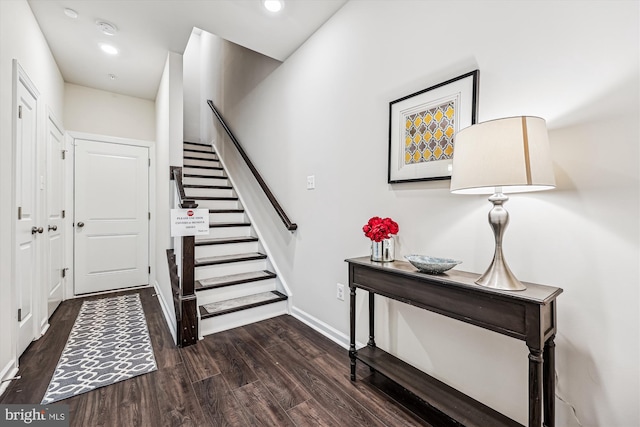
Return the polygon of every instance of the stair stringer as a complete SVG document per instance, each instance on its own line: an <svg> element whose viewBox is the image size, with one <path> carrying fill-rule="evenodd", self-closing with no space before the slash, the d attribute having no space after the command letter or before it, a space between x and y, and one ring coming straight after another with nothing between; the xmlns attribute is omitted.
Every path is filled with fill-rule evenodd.
<svg viewBox="0 0 640 427"><path fill-rule="evenodd" d="M233 178L229 173L229 169L226 165L224 160L220 154L220 151L214 141L210 142L220 162L226 173L228 179L245 211L245 214L249 220L262 248L267 256L267 263L273 268L273 272L277 275L276 280L277 288L289 298L286 301L286 313L290 315L292 307L292 293L281 271L278 267L276 260L265 239L246 204L241 192Z"/></svg>

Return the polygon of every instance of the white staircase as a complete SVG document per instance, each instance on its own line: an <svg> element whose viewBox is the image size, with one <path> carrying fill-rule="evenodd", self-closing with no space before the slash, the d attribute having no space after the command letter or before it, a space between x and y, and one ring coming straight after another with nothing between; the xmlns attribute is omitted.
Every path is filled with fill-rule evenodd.
<svg viewBox="0 0 640 427"><path fill-rule="evenodd" d="M195 236L195 284L200 322L199 329L202 336L273 317L287 312L287 295L272 266L229 180L224 169L211 145L184 142L183 184L186 198L195 201L199 208L209 208L209 236Z"/></svg>

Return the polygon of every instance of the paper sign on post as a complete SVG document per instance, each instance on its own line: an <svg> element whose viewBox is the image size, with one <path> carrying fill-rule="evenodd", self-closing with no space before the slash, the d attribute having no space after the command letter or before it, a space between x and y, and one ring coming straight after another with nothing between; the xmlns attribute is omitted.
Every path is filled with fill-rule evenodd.
<svg viewBox="0 0 640 427"><path fill-rule="evenodd" d="M187 236L206 235L209 233L209 209L171 209L171 237Z"/></svg>

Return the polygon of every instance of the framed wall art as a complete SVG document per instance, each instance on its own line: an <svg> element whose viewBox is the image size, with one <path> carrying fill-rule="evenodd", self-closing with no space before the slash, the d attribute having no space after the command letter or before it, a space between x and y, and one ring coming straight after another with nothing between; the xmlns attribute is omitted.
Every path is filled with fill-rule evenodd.
<svg viewBox="0 0 640 427"><path fill-rule="evenodd" d="M454 145L454 136L457 131L476 123L477 113L477 101L479 70L470 72L390 102L389 113L389 150L388 183L415 181L450 179Z"/></svg>

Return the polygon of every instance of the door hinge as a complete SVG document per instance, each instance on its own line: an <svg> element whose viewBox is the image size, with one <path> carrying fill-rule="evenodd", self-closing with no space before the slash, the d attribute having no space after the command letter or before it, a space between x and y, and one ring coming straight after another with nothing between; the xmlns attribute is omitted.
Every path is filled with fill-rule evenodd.
<svg viewBox="0 0 640 427"><path fill-rule="evenodd" d="M65 210L62 210L61 215L62 218L65 218L66 214Z"/></svg>
<svg viewBox="0 0 640 427"><path fill-rule="evenodd" d="M22 319L22 310L20 309L18 309L18 321L20 322Z"/></svg>
<svg viewBox="0 0 640 427"><path fill-rule="evenodd" d="M148 161L148 165L150 168L151 164L151 160L149 157Z"/></svg>
<svg viewBox="0 0 640 427"><path fill-rule="evenodd" d="M151 268L152 267L148 266L148 273L151 274Z"/></svg>
<svg viewBox="0 0 640 427"><path fill-rule="evenodd" d="M67 150L62 150L62 159L65 160L66 158L66 154Z"/></svg>
<svg viewBox="0 0 640 427"><path fill-rule="evenodd" d="M20 105L18 109L18 119L21 119L22 117L22 105Z"/></svg>
<svg viewBox="0 0 640 427"><path fill-rule="evenodd" d="M65 278L66 276L66 271L69 269L67 268L63 268L62 270L61 268L62 278Z"/></svg>
<svg viewBox="0 0 640 427"><path fill-rule="evenodd" d="M21 220L22 218L22 208L20 207L18 207L18 220Z"/></svg>
<svg viewBox="0 0 640 427"><path fill-rule="evenodd" d="M149 221L151 218L151 214L152 213L148 212L148 217Z"/></svg>

